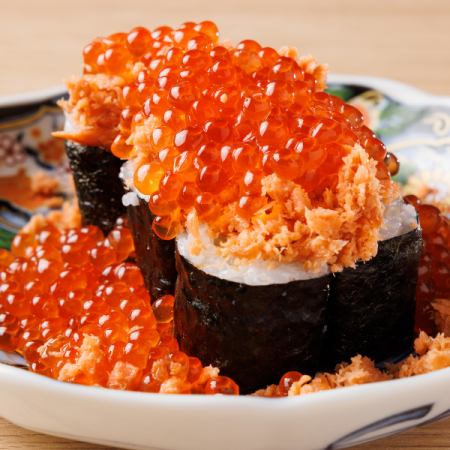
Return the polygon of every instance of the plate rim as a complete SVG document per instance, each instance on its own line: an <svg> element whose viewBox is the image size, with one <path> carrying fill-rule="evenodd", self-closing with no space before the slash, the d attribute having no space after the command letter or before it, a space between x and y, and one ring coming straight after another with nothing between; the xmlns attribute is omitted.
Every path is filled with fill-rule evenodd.
<svg viewBox="0 0 450 450"><path fill-rule="evenodd" d="M39 103L43 102L49 99L57 97L61 97L67 92L66 88L62 85L56 85L42 89L27 91L21 93L13 94L9 94L0 96L0 109L7 109L12 107L23 106Z"/></svg>
<svg viewBox="0 0 450 450"><path fill-rule="evenodd" d="M58 392L69 396L73 395L87 397L93 397L108 401L128 401L149 402L160 401L167 405L180 402L186 406L192 404L198 405L200 399L211 405L235 403L239 402L241 406L250 406L262 402L270 402L276 400L277 404L284 403L300 402L306 404L313 402L340 401L342 396L363 395L367 392L372 393L376 388L382 391L387 390L392 394L394 384L398 386L402 385L403 389L408 389L408 385L424 384L448 381L450 386L450 367L423 374L398 379L376 382L321 391L307 395L271 398L252 395L241 395L237 396L196 394L192 395L166 394L125 390L117 390L103 387L82 385L58 380L19 368L0 363L0 377L14 377L14 383L25 384L30 388L31 383L44 389Z"/></svg>
<svg viewBox="0 0 450 450"><path fill-rule="evenodd" d="M332 73L328 75L327 81L330 83L362 85L378 90L395 100L407 105L416 106L439 106L450 107L450 96L433 94L425 90L418 88L413 85L389 78L364 75L342 74Z"/></svg>

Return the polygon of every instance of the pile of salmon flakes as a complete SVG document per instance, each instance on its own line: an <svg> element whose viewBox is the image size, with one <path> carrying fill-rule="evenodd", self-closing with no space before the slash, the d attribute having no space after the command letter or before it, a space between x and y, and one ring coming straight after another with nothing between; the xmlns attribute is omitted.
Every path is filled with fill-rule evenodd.
<svg viewBox="0 0 450 450"><path fill-rule="evenodd" d="M106 238L98 228L90 226L66 230L60 230L45 220L34 233L21 232L15 238L10 251L0 250L0 350L15 351L23 355L31 371L63 381L121 389L168 393L239 394L239 388L230 378L219 376L217 368L203 366L199 359L181 352L173 335L173 296L165 296L151 303L138 267L127 260L133 253L132 237L127 227L120 221Z"/></svg>

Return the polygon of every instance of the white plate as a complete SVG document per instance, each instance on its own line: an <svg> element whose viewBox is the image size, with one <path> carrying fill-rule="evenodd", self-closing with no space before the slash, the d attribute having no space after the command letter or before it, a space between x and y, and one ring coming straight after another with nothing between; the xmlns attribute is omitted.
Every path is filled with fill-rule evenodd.
<svg viewBox="0 0 450 450"><path fill-rule="evenodd" d="M164 395L117 391L62 383L19 369L0 364L0 415L25 428L69 438L131 449L197 450L202 449L229 450L287 450L340 448L395 433L450 414L450 368L429 374L411 378L340 389L293 398L273 399L250 397Z"/></svg>
<svg viewBox="0 0 450 450"><path fill-rule="evenodd" d="M132 449L209 450L275 450L327 449L342 448L389 435L431 421L450 416L450 368L433 373L410 378L330 391L294 398L272 399L246 397L161 395L116 391L61 383L0 362L0 415L18 425L36 431L84 441ZM330 83L341 84L349 90L362 87L371 88L381 94L376 104L369 104L374 118L381 125L380 134L394 145L400 145L402 138L409 137L412 159L425 145L438 162L434 165L446 178L450 140L450 124L446 132L445 124L450 122L450 98L432 96L397 82L369 77L341 76L330 76ZM58 88L15 98L11 97L0 99L0 111L20 105L33 104L33 121L41 117L36 115L36 103L45 101L61 92ZM387 107L400 107L398 117L402 117L401 130L382 116ZM426 122L428 115L444 122L444 128L431 120ZM367 102L367 97L355 97L355 102ZM10 128L9 133L21 131Z"/></svg>

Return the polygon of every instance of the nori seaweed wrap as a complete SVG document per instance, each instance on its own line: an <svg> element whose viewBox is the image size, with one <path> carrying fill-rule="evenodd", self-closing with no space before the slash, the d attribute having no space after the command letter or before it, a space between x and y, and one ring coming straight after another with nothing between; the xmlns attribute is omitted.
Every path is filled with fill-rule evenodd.
<svg viewBox="0 0 450 450"><path fill-rule="evenodd" d="M330 369L337 363L348 360L358 353L378 361L399 357L411 351L414 337L415 295L418 272L418 266L422 245L421 231L419 227L408 233L379 242L377 255L368 262L358 263L355 269L347 268L334 276L327 318L328 329L326 343L325 367Z"/></svg>
<svg viewBox="0 0 450 450"><path fill-rule="evenodd" d="M152 228L152 223L153 217L145 200L139 198L139 203L136 205L128 205L127 210L129 222L135 245L136 259L138 265L142 272L145 284L153 301L162 295L173 294L177 275L175 264L175 240L162 240L153 233Z"/></svg>
<svg viewBox="0 0 450 450"><path fill-rule="evenodd" d="M253 286L229 281L212 276L196 268L177 252L176 261L179 276L176 284L174 319L176 336L183 351L197 356L205 364L211 364L220 368L222 374L232 377L239 385L242 393L248 393L275 382L287 371L296 370L312 373L317 369L321 353L325 328L326 308L329 294L331 274L312 279L295 281L284 284Z"/></svg>
<svg viewBox="0 0 450 450"><path fill-rule="evenodd" d="M100 147L86 146L67 139L66 144L66 151L74 178L80 210L84 224L97 226L105 233L110 231L119 217L125 214L125 208L122 203L122 197L124 190L119 175L122 161L110 152Z"/></svg>

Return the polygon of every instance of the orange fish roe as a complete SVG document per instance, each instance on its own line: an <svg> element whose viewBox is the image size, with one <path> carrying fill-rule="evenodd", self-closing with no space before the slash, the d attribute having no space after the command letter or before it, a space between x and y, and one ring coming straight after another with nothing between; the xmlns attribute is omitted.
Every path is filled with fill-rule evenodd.
<svg viewBox="0 0 450 450"><path fill-rule="evenodd" d="M320 208L335 195L344 158L359 144L374 162L375 170L370 175L380 181L380 195L387 204L394 195L389 172L397 170L395 157L387 155L385 147L363 123L363 117L357 109L337 98L324 92L326 69L310 57L299 58L295 49L285 48L278 51L252 40L244 40L235 46L220 44L217 26L210 21L200 23L186 22L177 29L164 26L151 31L139 26L128 33L116 33L106 38L97 38L84 49L84 76L70 87L71 98L63 107L82 122L85 143L96 136L119 158L135 160L133 186L150 197L149 206L154 215L153 230L161 239L173 239L183 228L188 212L195 211L201 222L207 223L215 236L224 241L224 230L233 240L241 231L227 226L221 213L226 207L239 217L247 231L251 227L256 234L255 220L271 218L280 205L264 192L264 183L268 176L274 175L303 189L310 199L313 209ZM337 240L342 242L341 248L350 242L344 259L352 265L358 259L366 260L376 253L376 246L359 239L356 232L347 229ZM328 262L337 270L347 262L336 262L337 245L330 253L328 244L323 248L314 244L315 265L322 263L325 254L330 254ZM251 258L257 249L261 257L273 259L273 251L265 252L272 244L267 243L243 255L233 253L234 245L227 246L231 256ZM290 253L295 240L282 237L283 245L276 244L275 253ZM297 221L286 218L283 224L288 233L293 231ZM102 80L103 88L92 87L91 80ZM77 132L58 135L77 140ZM376 218L369 226L376 231L380 223ZM281 255L281 260L292 261L292 256ZM108 133L101 122L109 121ZM362 249L354 254L352 248Z"/></svg>
<svg viewBox="0 0 450 450"><path fill-rule="evenodd" d="M447 336L450 336L450 295L445 299L436 299L432 302L432 306L434 310L435 323L438 329Z"/></svg>
<svg viewBox="0 0 450 450"><path fill-rule="evenodd" d="M450 261L450 219L442 214L436 206L421 203L417 197L410 195L405 197L406 201L414 205L418 213L423 236L424 245L419 267L419 276L417 290L417 300L416 329L433 333L437 330L435 324L436 314L442 325L442 329L446 329L444 325L450 317ZM437 309L433 306L436 299Z"/></svg>
<svg viewBox="0 0 450 450"><path fill-rule="evenodd" d="M140 62L147 64L161 53L166 53L171 46L172 40L167 38L176 34L178 39L183 32L183 28L176 30L166 27L160 27L152 32L142 27L136 27L128 33L116 33L106 37L97 37L83 49L83 76L75 77L67 81L67 87L70 95L68 101L60 100L60 105L66 113L71 123L70 129L54 133L54 136L75 141L85 145L98 146L109 150L113 141L117 135L120 118L126 121L127 111L121 112L128 100L127 88L122 91L126 84L139 79ZM191 33L191 37L210 35L211 39L218 33L215 25L210 22L203 22L196 25L197 32Z"/></svg>
<svg viewBox="0 0 450 450"><path fill-rule="evenodd" d="M338 182L338 174L343 159L354 145L360 144L377 163L377 176L389 185L389 173L383 161L386 155L386 148L363 123L363 117L358 110L339 99L323 92L323 70L318 66L311 73L306 69L311 66L291 56L283 56L271 48L263 48L255 41L243 41L235 47L215 46L216 42L204 40L202 47L174 47L142 69L138 76L138 81L127 87L126 117L121 124L121 131L111 150L119 157L136 159L134 185L142 194L151 195L150 208L157 217L154 226L156 232L163 240L175 237L189 210L195 209L202 220L208 222L213 229L224 206L235 203L237 214L246 219L270 206L270 201L262 191L262 182L266 176L273 174L300 185L312 198L321 198L325 190L335 188ZM177 65L172 62L173 52L177 55ZM163 209L159 205L171 205Z"/></svg>
<svg viewBox="0 0 450 450"><path fill-rule="evenodd" d="M173 335L173 296L166 296L157 300L152 307L139 269L127 260L133 250L132 238L128 229L120 221L105 239L100 230L91 226L60 231L47 221L34 221L32 233L21 232L15 238L10 251L0 250L0 350L17 351L25 357L32 371L60 380L83 384L153 392L176 393L238 394L239 388L230 378L218 376L218 369L202 366L200 361L179 351L178 344Z"/></svg>
<svg viewBox="0 0 450 450"><path fill-rule="evenodd" d="M298 58L294 49L285 49L279 52L251 40L245 40L235 46L220 45L217 28L212 22L192 23L188 22L175 31L167 26L151 31L139 27L128 34L118 33L106 39L97 39L85 50L85 74L106 74L132 80L123 87L121 99L122 111L117 135L111 147L113 154L123 159L133 159L135 163L133 185L143 194L150 196L149 207L154 215L153 230L161 239L172 239L182 230L189 212L195 211L201 222L207 222L215 236L222 237L224 230L235 237L242 230L231 229L221 213L227 207L241 219L248 231L258 219L259 225L275 214L280 204L264 192L265 179L272 175L301 188L309 197L313 209L323 207L336 192L343 162L355 146L361 146L373 162L366 170L371 178L377 177L381 188L374 194L389 201L393 195L389 170L395 170L395 158L387 156L385 147L363 123L363 117L357 109L324 92L325 82L325 69L310 58ZM327 262L336 264L336 252L353 239L348 248L362 248L355 254L351 249L343 259L351 262L337 263L335 267L354 264L357 259L367 259L377 252L373 242L366 244L346 229L331 250L318 247L314 252L320 255L316 265L322 262L326 253L332 253ZM273 258L273 254L264 251L271 246L266 242L257 250L262 257ZM297 221L285 219L284 223L286 231L292 231ZM282 253L289 253L294 237L282 245ZM380 224L377 212L369 226L376 231ZM231 252L233 256L253 257L255 249L242 255ZM352 191L353 173L349 173L350 184L345 187ZM296 257L286 256L288 262Z"/></svg>
<svg viewBox="0 0 450 450"><path fill-rule="evenodd" d="M303 395L328 390L401 378L422 374L450 367L450 337L446 337L442 334L438 334L434 339L422 331L413 345L417 356L410 356L399 364L388 366L385 371L378 369L371 359L358 355L352 358L351 362L338 365L335 373L319 373L313 377L295 372L290 372L282 377L278 385L272 385L258 391L253 395L268 397L279 397Z"/></svg>

